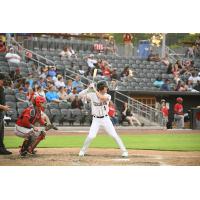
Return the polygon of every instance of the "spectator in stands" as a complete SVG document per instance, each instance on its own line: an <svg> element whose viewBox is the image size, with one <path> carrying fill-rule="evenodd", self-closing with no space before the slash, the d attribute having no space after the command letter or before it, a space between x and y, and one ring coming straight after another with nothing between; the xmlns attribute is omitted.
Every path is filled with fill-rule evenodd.
<svg viewBox="0 0 200 200"><path fill-rule="evenodd" d="M27 93L30 88L30 84L29 81L26 81L24 86L23 89L24 93Z"/></svg>
<svg viewBox="0 0 200 200"><path fill-rule="evenodd" d="M33 88L33 84L34 82L33 78L32 73L28 73L28 79L27 77L26 81L29 82L30 86L30 88Z"/></svg>
<svg viewBox="0 0 200 200"><path fill-rule="evenodd" d="M69 49L68 47L64 47L64 49L60 52L59 56L60 54L61 58L64 57L68 57L68 58L72 56L72 54Z"/></svg>
<svg viewBox="0 0 200 200"><path fill-rule="evenodd" d="M63 76L62 75L58 75L57 77L57 81L55 81L55 85L57 89L61 87L65 87L66 86L64 82Z"/></svg>
<svg viewBox="0 0 200 200"><path fill-rule="evenodd" d="M45 79L47 77L48 73L48 67L46 65L45 67L41 67L41 72L40 77L41 77Z"/></svg>
<svg viewBox="0 0 200 200"><path fill-rule="evenodd" d="M46 98L48 102L52 102L59 103L60 102L59 97L56 90L55 86L51 85L48 92L46 94Z"/></svg>
<svg viewBox="0 0 200 200"><path fill-rule="evenodd" d="M113 36L111 36L110 35L109 40L107 45L106 43L105 52L107 54L111 53L117 55L117 52L118 48L117 47Z"/></svg>
<svg viewBox="0 0 200 200"><path fill-rule="evenodd" d="M109 109L108 114L114 126L116 126L118 123L118 118L116 114L116 109L114 103L111 101L109 101Z"/></svg>
<svg viewBox="0 0 200 200"><path fill-rule="evenodd" d="M156 79L153 83L154 86L158 88L162 88L161 87L164 83L161 76L157 77Z"/></svg>
<svg viewBox="0 0 200 200"><path fill-rule="evenodd" d="M161 85L160 90L163 91L170 91L170 88L169 83L170 83L169 79L165 79L164 83Z"/></svg>
<svg viewBox="0 0 200 200"><path fill-rule="evenodd" d="M191 84L196 85L197 83L198 77L196 72L192 72L191 76L188 78L189 84Z"/></svg>
<svg viewBox="0 0 200 200"><path fill-rule="evenodd" d="M60 100L65 101L69 101L70 99L69 95L68 95L65 87L61 86L59 89L58 95Z"/></svg>
<svg viewBox="0 0 200 200"><path fill-rule="evenodd" d="M40 86L42 85L38 85L36 89L35 87L34 97L37 96L41 96L45 98L46 100L46 95L43 89L44 88Z"/></svg>
<svg viewBox="0 0 200 200"><path fill-rule="evenodd" d="M122 114L122 121L127 120L129 124L131 124L133 127L134 123L133 124L134 120L137 124L136 125L144 126L144 123L141 123L136 117L134 113L133 114L131 110L128 106L128 104L126 101L123 105Z"/></svg>
<svg viewBox="0 0 200 200"><path fill-rule="evenodd" d="M133 47L133 43L132 42L133 38L132 34L128 33L125 33L123 36L123 42L125 46L125 56L127 57L131 57L132 55Z"/></svg>
<svg viewBox="0 0 200 200"><path fill-rule="evenodd" d="M75 86L69 94L70 100L71 101L72 101L76 98L75 97L78 93L77 88Z"/></svg>
<svg viewBox="0 0 200 200"><path fill-rule="evenodd" d="M168 55L165 55L165 56L161 61L164 65L168 67L170 63L169 60Z"/></svg>
<svg viewBox="0 0 200 200"><path fill-rule="evenodd" d="M71 104L71 108L74 109L78 108L79 109L83 109L83 103L81 99L80 100L77 94L76 94L74 99Z"/></svg>
<svg viewBox="0 0 200 200"><path fill-rule="evenodd" d="M84 75L85 73L85 72L82 67L82 65L79 65L79 69L77 70L80 75Z"/></svg>
<svg viewBox="0 0 200 200"><path fill-rule="evenodd" d="M72 83L72 88L76 88L76 89L78 93L83 90L83 86L80 80L80 76L78 74L75 78L75 79Z"/></svg>
<svg viewBox="0 0 200 200"><path fill-rule="evenodd" d="M0 53L2 53L6 52L7 48L6 50L6 45L5 44L1 39L0 42Z"/></svg>
<svg viewBox="0 0 200 200"><path fill-rule="evenodd" d="M97 61L98 60L94 59L94 55L92 54L90 54L87 58L86 56L86 60L88 67L88 71L86 73L88 76L89 74L92 75L93 73L94 68L97 66Z"/></svg>
<svg viewBox="0 0 200 200"><path fill-rule="evenodd" d="M103 76L104 76L110 80L111 74L111 70L109 66L107 65L105 65L104 70L102 72Z"/></svg>
<svg viewBox="0 0 200 200"><path fill-rule="evenodd" d="M22 76L19 68L16 68L14 76L14 80L17 80L22 78Z"/></svg>
<svg viewBox="0 0 200 200"><path fill-rule="evenodd" d="M166 129L167 127L169 113L169 109L166 104L166 102L163 98L161 101L161 111L163 116L162 125L163 123L163 128Z"/></svg>
<svg viewBox="0 0 200 200"><path fill-rule="evenodd" d="M56 77L57 73L56 71L56 67L54 66L50 66L48 72L48 76L49 74L52 78L52 79Z"/></svg>
<svg viewBox="0 0 200 200"><path fill-rule="evenodd" d="M171 63L170 62L167 68L167 74L172 74L173 64Z"/></svg>
<svg viewBox="0 0 200 200"><path fill-rule="evenodd" d="M77 56L75 52L72 48L73 47L69 47L68 49L71 54L71 56L69 57L77 58Z"/></svg>
<svg viewBox="0 0 200 200"><path fill-rule="evenodd" d="M15 53L14 54L14 50L12 47L8 50L10 51L6 54L5 58L6 58L8 62L17 64L21 62L21 57Z"/></svg>
<svg viewBox="0 0 200 200"><path fill-rule="evenodd" d="M111 77L110 75L112 81L113 78L114 79L118 80L117 68L114 68L111 72Z"/></svg>
<svg viewBox="0 0 200 200"><path fill-rule="evenodd" d="M70 79L68 80L67 80L66 84L66 88L67 94L70 94L72 91L72 80Z"/></svg>
<svg viewBox="0 0 200 200"><path fill-rule="evenodd" d="M35 90L31 88L30 88L28 92L26 94L27 99L28 99L30 105L32 103L35 95Z"/></svg>
<svg viewBox="0 0 200 200"><path fill-rule="evenodd" d="M200 92L200 80L197 80L197 83L194 87L194 89Z"/></svg>
<svg viewBox="0 0 200 200"><path fill-rule="evenodd" d="M194 58L194 50L195 46L191 46L193 47L189 47L186 51L186 57L191 58L195 59Z"/></svg>
<svg viewBox="0 0 200 200"><path fill-rule="evenodd" d="M27 96L28 91L26 94L24 91L22 87L21 86L18 90L18 93L16 93L16 100L20 102L29 102L29 100Z"/></svg>
<svg viewBox="0 0 200 200"><path fill-rule="evenodd" d="M133 75L132 69L131 71L129 67L130 66L126 66L122 72L121 71L121 75L122 79L124 77L132 77Z"/></svg>
<svg viewBox="0 0 200 200"><path fill-rule="evenodd" d="M160 59L158 54L154 54L152 50L151 50L149 55L147 59L147 61L152 61L159 62L160 60Z"/></svg>
<svg viewBox="0 0 200 200"><path fill-rule="evenodd" d="M110 82L109 89L112 90L118 90L118 84L116 79L114 79Z"/></svg>
<svg viewBox="0 0 200 200"><path fill-rule="evenodd" d="M47 90L49 86L53 84L54 86L54 83L51 76L49 75L48 74L45 81L46 83L46 88Z"/></svg>
<svg viewBox="0 0 200 200"><path fill-rule="evenodd" d="M47 85L44 78L42 77L41 76L37 82L38 86L39 86L43 89L47 87Z"/></svg>

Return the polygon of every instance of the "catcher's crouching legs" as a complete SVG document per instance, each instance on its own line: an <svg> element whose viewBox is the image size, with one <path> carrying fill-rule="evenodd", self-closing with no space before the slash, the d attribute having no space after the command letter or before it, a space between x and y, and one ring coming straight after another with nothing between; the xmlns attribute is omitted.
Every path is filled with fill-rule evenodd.
<svg viewBox="0 0 200 200"><path fill-rule="evenodd" d="M22 156L26 156L26 155L28 151L29 146L31 145L34 140L33 136L31 135L26 138L25 139L20 150L20 155Z"/></svg>
<svg viewBox="0 0 200 200"><path fill-rule="evenodd" d="M46 133L43 131L40 132L40 133L35 139L29 146L28 148L28 152L31 154L35 154L35 151L34 150L36 147L40 142L41 141L44 139L45 139L45 137Z"/></svg>

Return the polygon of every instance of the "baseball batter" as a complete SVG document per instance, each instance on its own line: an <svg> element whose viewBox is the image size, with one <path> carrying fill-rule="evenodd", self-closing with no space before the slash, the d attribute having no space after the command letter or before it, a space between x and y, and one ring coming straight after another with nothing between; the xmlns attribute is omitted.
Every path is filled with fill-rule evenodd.
<svg viewBox="0 0 200 200"><path fill-rule="evenodd" d="M85 97L91 100L92 113L93 117L93 118L89 133L84 143L82 148L79 153L79 156L84 156L89 146L92 141L96 136L101 125L102 126L103 126L107 133L115 140L122 152L122 157L128 157L128 153L122 141L116 132L112 123L108 115L109 108L108 104L111 99L111 97L107 92L108 87L105 81L101 81L97 83L97 91L93 83L89 85L89 87L81 92L79 93L79 97Z"/></svg>

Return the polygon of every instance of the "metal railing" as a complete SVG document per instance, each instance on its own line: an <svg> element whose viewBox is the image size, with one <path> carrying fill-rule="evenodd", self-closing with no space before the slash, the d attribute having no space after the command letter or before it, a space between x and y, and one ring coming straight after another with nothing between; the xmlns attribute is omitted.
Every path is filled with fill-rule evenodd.
<svg viewBox="0 0 200 200"><path fill-rule="evenodd" d="M12 43L13 47L15 50L16 51L24 58L25 57L29 57L26 54L26 52L30 52L38 58L40 58L44 60L49 63L50 63L55 66L57 66L55 62L46 58L47 57L42 56L38 54L33 51L29 50L25 48L16 41L13 39L12 38ZM63 75L66 76L72 79L72 80L76 80L72 77L74 75L75 76L79 75L81 78L81 80L85 80L89 82L92 82L92 80L77 73L67 68L63 65L65 72L71 73L69 74L72 76L70 76L66 74ZM37 63L38 63L38 65L46 66L47 64L42 62L38 60L33 58L28 58L31 60ZM82 84L86 86L86 84L84 83Z"/></svg>
<svg viewBox="0 0 200 200"><path fill-rule="evenodd" d="M114 103L119 106L117 107L122 107L122 105L124 102L128 102L128 106L131 108L132 112L147 122L148 120L149 125L158 125L162 126L162 124L163 116L161 111L157 109L151 107L136 100L120 92L116 91L114 94Z"/></svg>

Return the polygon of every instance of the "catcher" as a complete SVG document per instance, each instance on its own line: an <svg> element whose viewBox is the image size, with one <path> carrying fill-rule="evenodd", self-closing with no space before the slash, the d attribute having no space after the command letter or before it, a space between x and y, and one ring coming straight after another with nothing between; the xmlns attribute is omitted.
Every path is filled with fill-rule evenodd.
<svg viewBox="0 0 200 200"><path fill-rule="evenodd" d="M38 144L40 143L40 141L44 139L46 134L46 131L53 129L57 130L57 129L54 125L50 123L48 118L44 113L46 100L45 98L40 96L36 96L33 100L33 104L23 110L22 114L19 116L15 126L15 134L19 137L25 138L20 150L20 155L22 156L26 156L28 152L30 154L34 154L37 152L33 149L35 149ZM45 126L44 130L39 130L39 128L35 126L38 123Z"/></svg>

